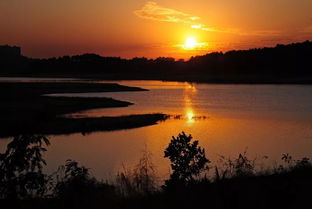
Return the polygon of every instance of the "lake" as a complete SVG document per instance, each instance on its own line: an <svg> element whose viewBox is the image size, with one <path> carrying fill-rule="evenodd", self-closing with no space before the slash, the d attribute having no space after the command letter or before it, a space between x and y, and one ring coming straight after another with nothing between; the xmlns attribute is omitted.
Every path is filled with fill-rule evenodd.
<svg viewBox="0 0 312 209"><path fill-rule="evenodd" d="M73 159L91 169L91 173L99 178L112 179L117 171L121 170L123 166L130 167L136 164L143 151L147 150L151 152L153 161L156 166L160 177L165 179L169 174L169 160L163 158L163 152L172 137L183 131L188 134L192 134L195 140L199 140L199 144L206 149L206 156L214 162L221 156L232 157L247 150L248 155L252 158L257 157L257 162L272 165L279 160L282 153L288 153L297 158L306 157L312 157L312 86L308 85L247 85L193 84L182 82L143 81L104 81L145 88L151 90L142 92L94 93L80 94L61 94L67 96L92 97L111 97L115 99L133 102L133 106L121 108L95 109L70 115L72 117L86 117L115 116L133 114L162 113L182 116L169 119L156 125L134 129L108 132L98 132L87 135L77 134L57 136L50 136L51 145L45 155L48 164L46 171L51 172L56 170L58 165L63 164L66 159ZM0 143L0 152L4 151L9 139L2 139ZM264 161L263 157L268 155L269 159Z"/></svg>

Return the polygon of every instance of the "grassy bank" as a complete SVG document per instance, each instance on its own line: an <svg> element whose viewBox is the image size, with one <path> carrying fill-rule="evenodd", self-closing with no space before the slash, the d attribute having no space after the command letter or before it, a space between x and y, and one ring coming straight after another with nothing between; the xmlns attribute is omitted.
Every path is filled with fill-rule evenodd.
<svg viewBox="0 0 312 209"><path fill-rule="evenodd" d="M88 118L74 119L61 117L63 115L96 108L126 107L133 104L129 102L115 100L111 98L89 98L67 97L55 97L43 96L47 94L66 93L110 92L131 91L145 91L145 89L135 87L131 87L114 84L83 83L73 82L45 82L41 83L37 82L29 83L2 82L0 85L0 94L2 100L0 104L0 137L6 137L25 133L32 134L38 133L49 134L66 134L80 132L87 132L105 130L114 130L138 127L155 124L159 120L166 118L161 114L139 115L115 117Z"/></svg>

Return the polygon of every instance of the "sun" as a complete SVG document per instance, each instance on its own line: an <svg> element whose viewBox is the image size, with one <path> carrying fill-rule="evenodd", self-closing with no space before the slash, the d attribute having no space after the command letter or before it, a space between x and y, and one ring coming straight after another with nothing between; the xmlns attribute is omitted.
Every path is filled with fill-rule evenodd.
<svg viewBox="0 0 312 209"><path fill-rule="evenodd" d="M194 49L197 45L198 44L196 39L193 37L188 37L185 42L184 47L187 49Z"/></svg>
<svg viewBox="0 0 312 209"><path fill-rule="evenodd" d="M190 51L195 51L206 50L208 46L208 43L204 42L198 42L196 38L193 36L189 36L184 40L186 41L182 44L174 45L177 47L179 47L183 49L183 50Z"/></svg>

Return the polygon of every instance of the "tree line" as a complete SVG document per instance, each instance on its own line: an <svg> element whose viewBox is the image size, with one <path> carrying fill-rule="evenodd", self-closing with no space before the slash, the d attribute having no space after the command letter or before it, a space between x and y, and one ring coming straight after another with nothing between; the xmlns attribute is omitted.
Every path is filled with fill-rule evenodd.
<svg viewBox="0 0 312 209"><path fill-rule="evenodd" d="M167 57L161 57L154 59L150 59L143 57L138 57L130 59L125 59L118 57L105 57L95 54L86 54L71 56L56 57L45 59L39 59L29 58L21 56L10 59L5 56L0 56L1 74L12 75L16 74L25 75L39 75L43 76L56 75L68 75L78 77L90 77L108 79L150 79L173 80L208 82L286 82L303 82L310 83L312 80L312 41L306 41L301 43L296 43L285 45L278 44L275 47L244 50L237 50L225 52L215 52L200 56L195 56L186 61Z"/></svg>

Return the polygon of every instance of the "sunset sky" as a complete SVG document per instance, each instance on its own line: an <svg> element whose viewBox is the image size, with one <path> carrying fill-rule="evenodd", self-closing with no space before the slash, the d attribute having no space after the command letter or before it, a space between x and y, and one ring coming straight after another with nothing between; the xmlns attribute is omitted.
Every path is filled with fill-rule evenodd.
<svg viewBox="0 0 312 209"><path fill-rule="evenodd" d="M193 55L199 55L214 51L223 51L276 45L278 43L289 43L312 39L312 0L166 0L147 1L143 0L11 0L0 0L0 45L6 44L21 46L23 54L30 57L47 57L80 54L88 52L95 53L105 56L119 56L128 58L145 56L151 58L162 56L168 56L178 58L187 58Z"/></svg>

